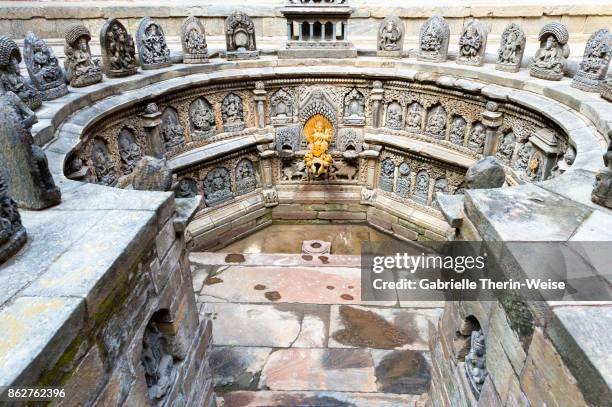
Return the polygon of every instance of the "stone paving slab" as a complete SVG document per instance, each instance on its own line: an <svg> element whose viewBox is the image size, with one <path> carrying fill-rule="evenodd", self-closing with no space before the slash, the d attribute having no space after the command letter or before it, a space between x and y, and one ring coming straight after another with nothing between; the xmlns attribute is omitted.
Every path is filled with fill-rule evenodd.
<svg viewBox="0 0 612 407"><path fill-rule="evenodd" d="M329 348L349 348L364 347L382 349L406 349L427 351L429 338L429 322L437 326L437 321L441 314L442 308L430 309L386 308L339 305L331 305Z"/></svg>
<svg viewBox="0 0 612 407"><path fill-rule="evenodd" d="M190 255L191 262L209 265L222 265L231 264L243 266L294 266L317 267L360 267L361 263L361 258L357 255L331 255L319 256L286 254L282 253L239 253L243 257L238 261L227 261L233 258L227 256L236 253L225 251L220 252L192 252Z"/></svg>
<svg viewBox="0 0 612 407"><path fill-rule="evenodd" d="M258 347L213 346L210 356L210 363L213 374L213 386L219 391L241 389L252 389L256 385L261 371L268 357L272 351L272 348Z"/></svg>

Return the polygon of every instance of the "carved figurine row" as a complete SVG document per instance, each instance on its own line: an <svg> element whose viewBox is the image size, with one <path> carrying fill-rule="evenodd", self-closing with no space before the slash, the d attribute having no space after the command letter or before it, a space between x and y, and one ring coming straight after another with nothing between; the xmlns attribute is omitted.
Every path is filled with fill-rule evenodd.
<svg viewBox="0 0 612 407"><path fill-rule="evenodd" d="M559 80L564 76L569 50L569 34L567 29L562 23L552 22L543 26L539 34L540 45L529 65L531 75L538 78L553 80ZM595 32L588 40L583 57L572 83L573 87L592 92L600 92L605 84L605 78L612 54L611 47L611 35L609 30L604 28ZM423 24L420 31L417 58L422 61L443 62L447 60L450 32L449 25L441 15L434 15ZM481 66L484 62L488 31L486 26L476 19L470 19L463 28L459 41L457 64ZM496 61L496 69L511 72L518 72L521 66L526 42L526 37L521 27L512 22L503 31ZM397 16L388 16L380 25L378 32L377 48L379 56L390 56L401 57L405 30L402 21Z"/></svg>

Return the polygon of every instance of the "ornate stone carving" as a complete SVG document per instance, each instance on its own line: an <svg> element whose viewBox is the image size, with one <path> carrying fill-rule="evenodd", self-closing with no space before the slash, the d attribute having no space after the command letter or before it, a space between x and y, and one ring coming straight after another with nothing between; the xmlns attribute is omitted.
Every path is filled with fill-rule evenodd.
<svg viewBox="0 0 612 407"><path fill-rule="evenodd" d="M576 157L576 152L574 146L568 145L562 157L553 168L551 172L551 178L555 177L562 174L569 169L574 162Z"/></svg>
<svg viewBox="0 0 612 407"><path fill-rule="evenodd" d="M21 54L18 47L14 41L8 37L0 35L0 93L11 92L18 96L30 109L37 109L42 103L42 99L40 93L29 84L24 79L21 75L19 65L21 61Z"/></svg>
<svg viewBox="0 0 612 407"><path fill-rule="evenodd" d="M465 185L467 189L481 189L498 188L504 185L505 179L505 171L502 162L498 159L492 156L488 156L475 162L467 171L465 177Z"/></svg>
<svg viewBox="0 0 612 407"><path fill-rule="evenodd" d="M504 30L502 34L496 62L496 69L499 70L511 72L519 72L520 67L525 49L526 39L525 35L521 27L514 23L510 23Z"/></svg>
<svg viewBox="0 0 612 407"><path fill-rule="evenodd" d="M245 128L244 118L243 103L242 99L237 95L233 93L229 93L223 100L222 105L222 115L224 127L224 132L231 132L240 131Z"/></svg>
<svg viewBox="0 0 612 407"><path fill-rule="evenodd" d="M476 397L479 398L487 374L486 365L486 351L484 334L481 330L477 330L471 332L471 343L470 350L465 359L465 371L472 390Z"/></svg>
<svg viewBox="0 0 612 407"><path fill-rule="evenodd" d="M567 29L563 24L556 22L552 22L545 25L540 31L539 36L540 46L530 64L530 75L538 78L552 80L560 80L564 74L566 64L566 60L569 55L570 50L568 45L569 35Z"/></svg>
<svg viewBox="0 0 612 407"><path fill-rule="evenodd" d="M336 146L337 146L337 150L341 152L352 151L359 154L362 150L362 142L363 144L361 133L357 130L353 128L342 128L338 133L337 141Z"/></svg>
<svg viewBox="0 0 612 407"><path fill-rule="evenodd" d="M255 31L255 27L251 17L240 11L234 10L231 15L226 18L225 23L225 29L226 45L227 49L226 56L228 60L241 59L255 59L259 58L259 52L256 47Z"/></svg>
<svg viewBox="0 0 612 407"><path fill-rule="evenodd" d="M600 92L604 80L607 73L612 55L611 45L612 39L611 32L605 28L599 30L592 34L587 42L583 56L583 58L573 79L571 86L589 92Z"/></svg>
<svg viewBox="0 0 612 407"><path fill-rule="evenodd" d="M149 17L145 17L141 19L138 28L136 38L141 67L146 70L151 69L156 69L172 65L170 51L167 45L165 36L161 25Z"/></svg>
<svg viewBox="0 0 612 407"><path fill-rule="evenodd" d="M179 181L174 195L178 198L190 198L195 197L198 193L197 188L197 184L195 180L188 178L184 178Z"/></svg>
<svg viewBox="0 0 612 407"><path fill-rule="evenodd" d="M591 195L592 201L597 204L610 208L612 208L612 130L607 134L610 140L607 151L603 156L603 160L606 167L605 169L600 171L596 176L596 182Z"/></svg>
<svg viewBox="0 0 612 407"><path fill-rule="evenodd" d="M216 131L215 116L210 103L205 98L201 97L193 101L189 107L189 115L191 135L193 140L205 140L215 135Z"/></svg>
<svg viewBox="0 0 612 407"><path fill-rule="evenodd" d="M272 207L278 205L278 194L275 187L270 187L270 188L266 188L262 190L262 193L264 198L265 206L268 207Z"/></svg>
<svg viewBox="0 0 612 407"><path fill-rule="evenodd" d="M293 98L290 93L283 89L279 89L278 91L274 93L270 99L271 118L273 124L284 124L293 122L294 104Z"/></svg>
<svg viewBox="0 0 612 407"><path fill-rule="evenodd" d="M332 161L332 157L328 152L328 148L332 138L333 132L333 125L324 115L316 114L305 123L303 130L304 135L308 143L308 151L304 157L309 176L311 176L315 178L328 175Z"/></svg>
<svg viewBox="0 0 612 407"><path fill-rule="evenodd" d="M518 151L516 160L513 167L516 171L523 172L527 170L530 161L533 154L534 150L533 144L531 142L527 142L522 144Z"/></svg>
<svg viewBox="0 0 612 407"><path fill-rule="evenodd" d="M386 127L393 130L401 130L403 126L403 117L402 106L398 102L394 101L387 105L386 113L385 126Z"/></svg>
<svg viewBox="0 0 612 407"><path fill-rule="evenodd" d="M67 78L73 87L85 87L102 81L102 71L99 65L99 60L93 60L89 44L91 37L89 30L84 26L80 24L69 24L65 30L65 37L66 43L64 49L65 57L64 64Z"/></svg>
<svg viewBox="0 0 612 407"><path fill-rule="evenodd" d="M459 116L455 116L451 122L450 135L450 139L451 143L462 146L464 142L467 123L463 117Z"/></svg>
<svg viewBox="0 0 612 407"><path fill-rule="evenodd" d="M171 107L167 107L163 112L161 118L162 121L161 126L161 133L166 151L169 151L184 144L185 140L182 127L179 120L176 110Z"/></svg>
<svg viewBox="0 0 612 407"><path fill-rule="evenodd" d="M59 203L61 199L60 190L56 187L48 167L47 159L42 149L36 145L30 132L30 128L37 120L35 115L21 99L12 92L6 92L0 98L0 167L4 172L3 176L9 187L9 193L21 207L32 209L42 209Z"/></svg>
<svg viewBox="0 0 612 407"><path fill-rule="evenodd" d="M486 129L483 124L477 122L473 124L470 135L468 143L468 147L473 151L477 153L482 154L484 149L484 145L486 136Z"/></svg>
<svg viewBox="0 0 612 407"><path fill-rule="evenodd" d="M291 158L295 152L299 150L300 138L300 127L295 126L278 127L275 132L275 146L279 154L282 159L287 158Z"/></svg>
<svg viewBox="0 0 612 407"><path fill-rule="evenodd" d="M282 174L282 181L301 181L307 179L307 173L306 164L303 159L299 159L289 162L283 163Z"/></svg>
<svg viewBox="0 0 612 407"><path fill-rule="evenodd" d="M300 121L303 126L316 115L322 116L331 123L332 137L336 133L337 125L336 110L339 103L337 98L335 99L330 96L328 89L314 88L306 93L299 105L299 113Z"/></svg>
<svg viewBox="0 0 612 407"><path fill-rule="evenodd" d="M611 102L612 102L612 74L611 74L607 76L606 80L602 82L601 87L601 97Z"/></svg>
<svg viewBox="0 0 612 407"><path fill-rule="evenodd" d="M114 186L116 184L118 177L115 171L115 164L106 144L102 139L94 139L91 154L91 159L96 177L99 184L110 186Z"/></svg>
<svg viewBox="0 0 612 407"><path fill-rule="evenodd" d="M236 181L236 191L237 195L245 194L254 190L257 188L257 178L255 170L253 164L250 160L246 159L241 159L236 166L235 173Z"/></svg>
<svg viewBox="0 0 612 407"><path fill-rule="evenodd" d="M429 190L429 186L430 176L426 170L422 170L417 173L416 182L414 196L414 200L426 206L428 200Z"/></svg>
<svg viewBox="0 0 612 407"><path fill-rule="evenodd" d="M0 167L0 264L2 264L18 251L27 241L27 236L26 231L21 222L21 218L15 201L10 197L8 185L4 178L4 169Z"/></svg>
<svg viewBox="0 0 612 407"><path fill-rule="evenodd" d="M509 132L501 137L497 150L496 157L508 164L510 163L513 156L516 143L516 138L513 132Z"/></svg>
<svg viewBox="0 0 612 407"><path fill-rule="evenodd" d="M183 54L183 63L189 64L192 63L208 63L208 50L204 26L201 23L199 19L193 16L189 16L184 20L181 31L181 38Z"/></svg>
<svg viewBox="0 0 612 407"><path fill-rule="evenodd" d="M345 95L344 100L344 122L348 124L359 125L365 124L365 98L363 94L354 87L350 92Z"/></svg>
<svg viewBox="0 0 612 407"><path fill-rule="evenodd" d="M381 23L378 30L377 47L378 52L376 53L380 56L388 56L401 57L401 53L403 48L404 32L404 26L401 20L396 16L387 16Z"/></svg>
<svg viewBox="0 0 612 407"><path fill-rule="evenodd" d="M161 400L163 400L175 381L176 372L176 368L173 356L170 352L170 345L164 335L158 329L153 322L150 322L145 329L143 337L143 346L141 360L144 367L146 383L149 389L149 397L151 401L157 403Z"/></svg>
<svg viewBox="0 0 612 407"><path fill-rule="evenodd" d="M121 77L131 75L137 72L138 68L135 54L136 50L133 38L128 32L124 25L118 20L114 18L105 22L100 31L100 37L101 51L104 73L109 77Z"/></svg>
<svg viewBox="0 0 612 407"><path fill-rule="evenodd" d="M330 179L335 180L346 180L351 181L355 180L358 172L358 168L351 163L343 160L334 160L331 167Z"/></svg>
<svg viewBox="0 0 612 407"><path fill-rule="evenodd" d="M234 195L231 189L231 179L229 171L224 167L216 167L208 172L203 182L203 189L205 201L205 205L209 207L217 205L234 197Z"/></svg>
<svg viewBox="0 0 612 407"><path fill-rule="evenodd" d="M488 31L485 25L476 19L472 19L464 26L462 34L459 40L459 51L457 59L457 63L466 65L481 66L484 62L484 56L486 49Z"/></svg>
<svg viewBox="0 0 612 407"><path fill-rule="evenodd" d="M440 105L436 105L430 109L427 116L427 120L426 133L431 136L437 139L444 139L446 135L446 127L447 117L446 110Z"/></svg>
<svg viewBox="0 0 612 407"><path fill-rule="evenodd" d="M410 195L411 181L411 169L409 163L404 162L399 165L398 172L398 176L396 188L396 194L402 198L406 198Z"/></svg>
<svg viewBox="0 0 612 407"><path fill-rule="evenodd" d="M406 123L406 130L416 132L421 132L423 113L423 107L416 101L409 105L407 114Z"/></svg>
<svg viewBox="0 0 612 407"><path fill-rule="evenodd" d="M121 160L121 168L124 175L131 173L142 156L140 148L136 142L132 131L127 128L125 128L120 131L118 138L118 143L119 153Z"/></svg>
<svg viewBox="0 0 612 407"><path fill-rule="evenodd" d="M24 40L24 58L27 69L33 85L41 94L42 100L51 100L62 96L68 93L64 74L59 65L59 63L52 50L45 42L30 31L27 34Z"/></svg>
<svg viewBox="0 0 612 407"><path fill-rule="evenodd" d="M436 62L442 62L446 61L450 34L449 26L445 19L440 15L436 14L428 19L423 25L420 30L419 41L419 47L418 60Z"/></svg>
<svg viewBox="0 0 612 407"><path fill-rule="evenodd" d="M381 190L389 192L393 192L395 172L395 165L391 159L387 158L381 162L380 172L378 186Z"/></svg>

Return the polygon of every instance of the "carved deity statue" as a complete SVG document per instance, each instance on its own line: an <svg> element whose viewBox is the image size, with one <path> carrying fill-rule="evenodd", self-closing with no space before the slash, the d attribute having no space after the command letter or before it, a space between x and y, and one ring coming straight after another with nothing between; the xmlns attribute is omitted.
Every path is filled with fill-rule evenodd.
<svg viewBox="0 0 612 407"><path fill-rule="evenodd" d="M40 93L43 100L51 100L62 96L68 93L64 74L59 65L59 63L52 50L45 42L30 31L27 34L24 40L24 60L33 85Z"/></svg>
<svg viewBox="0 0 612 407"><path fill-rule="evenodd" d="M216 133L216 127L214 114L211 105L206 99L198 98L189 106L189 117L191 125L191 135L193 140L201 140L206 139L212 136Z"/></svg>
<svg viewBox="0 0 612 407"><path fill-rule="evenodd" d="M231 180L229 171L224 167L217 167L208 172L203 182L203 188L206 206L214 206L234 197L231 189Z"/></svg>
<svg viewBox="0 0 612 407"><path fill-rule="evenodd" d="M484 126L480 123L475 123L471 130L470 137L468 141L468 147L473 151L477 153L482 154L484 149L484 145L486 136L486 130Z"/></svg>
<svg viewBox="0 0 612 407"><path fill-rule="evenodd" d="M124 25L118 20L113 18L105 22L100 31L100 39L103 67L105 74L109 77L119 77L131 75L137 72L138 67L135 54L136 50L133 38L128 32Z"/></svg>
<svg viewBox="0 0 612 407"><path fill-rule="evenodd" d="M596 182L593 190L591 196L593 202L612 209L612 131L610 131L607 136L611 140L609 143L608 148L603 157L604 164L606 168L600 171L596 176Z"/></svg>
<svg viewBox="0 0 612 407"><path fill-rule="evenodd" d="M187 178L180 179L178 182L177 188L174 195L178 198L190 198L195 197L198 193L197 188L197 184L195 180Z"/></svg>
<svg viewBox="0 0 612 407"><path fill-rule="evenodd" d="M401 130L403 123L403 114L401 105L397 102L391 102L387 107L385 126L386 127L393 130Z"/></svg>
<svg viewBox="0 0 612 407"><path fill-rule="evenodd" d="M293 104L293 98L290 93L283 89L279 89L278 91L274 93L270 99L270 103L271 115L273 123L277 124L281 124L290 123L293 121L293 113L294 109Z"/></svg>
<svg viewBox="0 0 612 407"><path fill-rule="evenodd" d="M510 23L504 30L502 34L496 62L496 69L511 72L519 72L520 67L525 49L526 37L521 27L515 23Z"/></svg>
<svg viewBox="0 0 612 407"><path fill-rule="evenodd" d="M242 99L237 95L233 93L229 93L223 100L222 105L222 115L225 133L226 132L242 131L245 127L243 105Z"/></svg>
<svg viewBox="0 0 612 407"><path fill-rule="evenodd" d="M471 345L469 353L465 358L465 369L468 380L473 391L477 397L479 397L487 375L486 364L486 350L484 333L480 330L471 332Z"/></svg>
<svg viewBox="0 0 612 407"><path fill-rule="evenodd" d="M245 194L254 190L257 188L257 178L254 166L252 162L248 159L242 159L236 166L235 172L236 184L236 193L239 195Z"/></svg>
<svg viewBox="0 0 612 407"><path fill-rule="evenodd" d="M556 22L552 22L545 25L541 30L539 34L540 46L532 60L530 66L530 75L538 78L552 80L560 80L564 74L567 58L570 52L568 43L569 35L566 27L560 23Z"/></svg>
<svg viewBox="0 0 612 407"><path fill-rule="evenodd" d="M410 195L411 181L411 169L408 163L404 162L399 165L398 171L398 175L396 189L396 194L402 198L406 198Z"/></svg>
<svg viewBox="0 0 612 407"><path fill-rule="evenodd" d="M419 43L419 52L417 58L422 61L441 62L446 61L450 34L450 29L448 24L442 16L436 14L428 19L423 25L420 30Z"/></svg>
<svg viewBox="0 0 612 407"><path fill-rule="evenodd" d="M140 61L142 69L156 69L172 65L170 50L167 45L165 36L161 25L149 17L145 17L140 20L136 36L136 39Z"/></svg>
<svg viewBox="0 0 612 407"><path fill-rule="evenodd" d="M11 92L18 96L30 109L37 109L42 103L42 99L40 93L29 84L24 79L21 75L19 65L21 61L21 54L18 47L14 41L8 37L0 35L0 92Z"/></svg>
<svg viewBox="0 0 612 407"><path fill-rule="evenodd" d="M173 357L168 349L169 345L161 332L157 329L153 323L149 323L146 328L143 337L143 347L141 356L141 360L144 367L147 386L150 400L157 402L163 399L170 390L175 380L176 370Z"/></svg>
<svg viewBox="0 0 612 407"><path fill-rule="evenodd" d="M447 117L445 109L441 105L437 105L430 110L428 114L427 119L426 133L438 139L444 139L445 137L446 125Z"/></svg>
<svg viewBox="0 0 612 407"><path fill-rule="evenodd" d="M304 161L309 174L316 178L329 173L330 167L332 163L332 157L327 151L333 135L333 128L330 122L324 116L317 114L307 121L304 127L304 135L308 143L308 151L304 157Z"/></svg>
<svg viewBox="0 0 612 407"><path fill-rule="evenodd" d="M552 169L550 178L553 178L557 176L562 174L569 169L574 162L576 157L576 151L574 147L570 145L568 145L562 157Z"/></svg>
<svg viewBox="0 0 612 407"><path fill-rule="evenodd" d="M401 52L403 48L403 44L404 28L403 24L399 18L395 16L387 16L380 25L378 31L378 42L377 49L380 56L401 56Z"/></svg>
<svg viewBox="0 0 612 407"><path fill-rule="evenodd" d="M18 251L25 243L27 239L26 231L21 222L21 218L16 203L9 194L9 190L8 185L4 178L4 169L0 167L0 265Z"/></svg>
<svg viewBox="0 0 612 407"><path fill-rule="evenodd" d="M4 178L9 186L9 192L13 199L22 207L30 209L41 209L58 204L61 199L60 191L56 186L49 170L46 156L44 152L34 141L30 129L37 120L36 116L18 96L11 91L3 93L0 97L0 167L5 171Z"/></svg>
<svg viewBox="0 0 612 407"><path fill-rule="evenodd" d="M609 30L605 28L597 31L592 35L587 42L583 56L583 58L573 79L571 86L589 92L600 92L610 64L610 60L612 56L612 36Z"/></svg>
<svg viewBox="0 0 612 407"><path fill-rule="evenodd" d="M354 88L349 93L345 95L344 100L344 122L350 124L365 124L365 98L361 92Z"/></svg>
<svg viewBox="0 0 612 407"><path fill-rule="evenodd" d="M231 15L226 18L225 23L225 30L227 53L227 59L254 59L259 57L259 52L256 47L255 32L255 26L251 18L242 11L234 10Z"/></svg>
<svg viewBox="0 0 612 407"><path fill-rule="evenodd" d="M166 151L169 151L177 147L184 145L185 141L182 127L179 120L177 112L172 107L167 107L164 111L161 117L162 122L161 127L161 133L164 143Z"/></svg>
<svg viewBox="0 0 612 407"><path fill-rule="evenodd" d="M513 132L508 132L502 137L501 137L496 155L498 158L507 164L509 164L513 156L516 143L516 139Z"/></svg>
<svg viewBox="0 0 612 407"><path fill-rule="evenodd" d="M421 131L421 125L422 121L423 107L417 102L413 102L408 108L407 116L406 121L406 129L412 131Z"/></svg>
<svg viewBox="0 0 612 407"><path fill-rule="evenodd" d="M533 154L534 150L533 144L530 142L526 142L520 147L518 151L516 160L514 164L514 169L520 172L527 171L529 164Z"/></svg>
<svg viewBox="0 0 612 407"><path fill-rule="evenodd" d="M395 165L391 159L387 158L382 161L380 168L380 172L378 186L381 190L389 192L393 192L394 185L395 171Z"/></svg>
<svg viewBox="0 0 612 407"><path fill-rule="evenodd" d="M416 180L414 199L418 202L422 204L427 204L428 197L429 193L429 183L430 179L429 175L426 170L422 170L417 173Z"/></svg>
<svg viewBox="0 0 612 407"><path fill-rule="evenodd" d="M84 25L75 23L67 26L65 30L65 37L66 43L64 48L65 58L64 63L67 77L72 87L85 87L102 81L102 71L99 65L99 60L93 60L89 44L91 39L91 35L89 31Z"/></svg>
<svg viewBox="0 0 612 407"><path fill-rule="evenodd" d="M118 178L115 168L115 164L111 155L105 142L97 138L93 143L91 154L91 160L98 183L107 186L115 186Z"/></svg>
<svg viewBox="0 0 612 407"><path fill-rule="evenodd" d="M455 116L452 121L450 131L450 139L451 143L462 146L464 142L465 136L466 127L467 125L466 120L459 116Z"/></svg>
<svg viewBox="0 0 612 407"><path fill-rule="evenodd" d="M191 16L186 18L182 25L181 36L184 63L204 63L208 62L208 50L205 31L203 26L198 18Z"/></svg>
<svg viewBox="0 0 612 407"><path fill-rule="evenodd" d="M119 156L120 154L122 171L124 175L131 173L142 156L141 150L134 138L132 131L126 128L119 133L118 140Z"/></svg>
<svg viewBox="0 0 612 407"><path fill-rule="evenodd" d="M471 19L465 26L459 41L459 53L457 59L457 63L460 64L479 66L484 63L484 56L486 49L486 45L488 32L486 26L476 19Z"/></svg>

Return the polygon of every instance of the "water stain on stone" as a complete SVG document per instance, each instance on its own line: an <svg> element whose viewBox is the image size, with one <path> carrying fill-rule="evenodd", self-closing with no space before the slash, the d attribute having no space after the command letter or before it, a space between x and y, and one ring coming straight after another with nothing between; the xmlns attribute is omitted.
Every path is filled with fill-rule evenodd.
<svg viewBox="0 0 612 407"><path fill-rule="evenodd" d="M279 292L277 291L269 291L264 294L267 299L271 301L277 301L281 299L282 298Z"/></svg>
<svg viewBox="0 0 612 407"><path fill-rule="evenodd" d="M354 297L348 294L342 294L340 297L345 300L349 301L354 300Z"/></svg>
<svg viewBox="0 0 612 407"><path fill-rule="evenodd" d="M335 289L335 287L330 285L325 287L329 290L331 290Z"/></svg>
<svg viewBox="0 0 612 407"><path fill-rule="evenodd" d="M246 260L243 254L238 254L232 253L234 254L230 254L226 255L225 260L226 263L241 263L245 261Z"/></svg>
<svg viewBox="0 0 612 407"><path fill-rule="evenodd" d="M428 390L430 383L429 365L421 352L406 350L404 351L394 351L384 356L384 357L376 367L375 372L376 378L381 392L419 394Z"/></svg>
<svg viewBox="0 0 612 407"><path fill-rule="evenodd" d="M345 328L335 332L332 336L336 341L347 346L364 347L368 347L382 349L391 349L403 346L415 340L406 333L387 321L382 317L371 311L344 305L339 310L342 321Z"/></svg>
<svg viewBox="0 0 612 407"><path fill-rule="evenodd" d="M313 257L312 255L303 255L301 256L303 260L310 261L314 258Z"/></svg>
<svg viewBox="0 0 612 407"><path fill-rule="evenodd" d="M320 261L324 264L328 264L329 262L329 260L327 256L320 256L318 257Z"/></svg>
<svg viewBox="0 0 612 407"><path fill-rule="evenodd" d="M260 290L258 291L265 290L267 287L266 286L261 284L258 284L254 286L254 290Z"/></svg>
<svg viewBox="0 0 612 407"><path fill-rule="evenodd" d="M354 289L354 286L350 285L349 284L348 289Z"/></svg>
<svg viewBox="0 0 612 407"><path fill-rule="evenodd" d="M213 276L208 276L205 281L204 284L207 285L212 285L220 283L224 282L223 281L221 278Z"/></svg>

